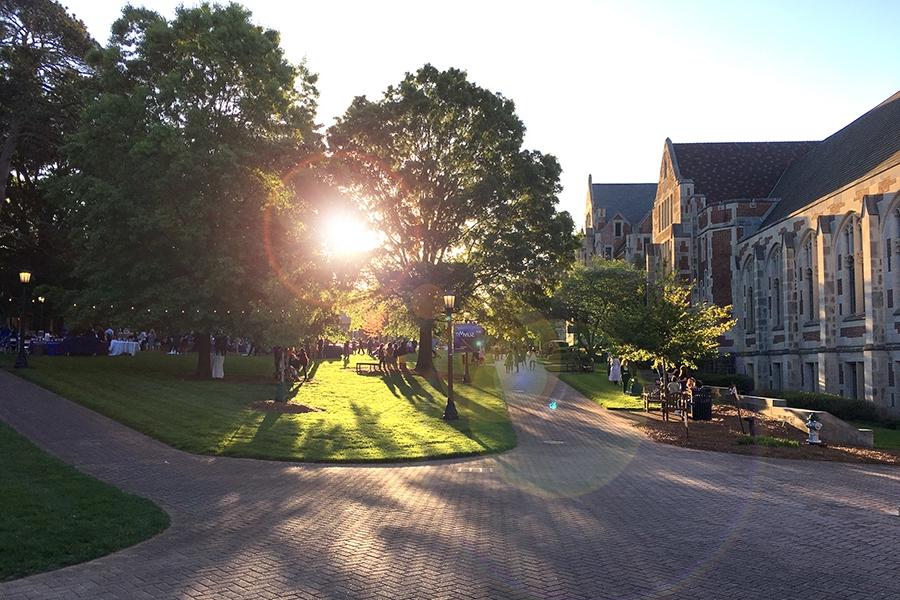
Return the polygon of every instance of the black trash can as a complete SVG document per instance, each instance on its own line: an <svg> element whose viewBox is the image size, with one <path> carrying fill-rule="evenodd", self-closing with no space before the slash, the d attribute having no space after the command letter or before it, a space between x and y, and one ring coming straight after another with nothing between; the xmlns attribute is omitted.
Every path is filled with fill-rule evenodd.
<svg viewBox="0 0 900 600"><path fill-rule="evenodd" d="M692 399L691 410L691 418L694 420L705 420L707 421L712 419L712 396L711 389L707 387L703 387L694 391Z"/></svg>

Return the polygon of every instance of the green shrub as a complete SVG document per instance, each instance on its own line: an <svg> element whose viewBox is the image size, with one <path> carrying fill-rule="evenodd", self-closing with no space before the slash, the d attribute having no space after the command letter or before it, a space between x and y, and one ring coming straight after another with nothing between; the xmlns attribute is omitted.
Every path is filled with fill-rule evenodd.
<svg viewBox="0 0 900 600"><path fill-rule="evenodd" d="M741 435L736 442L740 445L754 445L770 447L787 447L798 448L800 445L800 441L764 435L760 436Z"/></svg>
<svg viewBox="0 0 900 600"><path fill-rule="evenodd" d="M785 399L789 407L827 412L840 419L851 421L869 421L880 422L884 420L873 403L863 400L855 400L836 395L822 393L790 391L775 392L776 396Z"/></svg>
<svg viewBox="0 0 900 600"><path fill-rule="evenodd" d="M712 386L729 387L734 383L737 387L738 391L743 394L753 391L754 387L753 378L747 375L735 374L725 374L699 373L694 376L705 385Z"/></svg>

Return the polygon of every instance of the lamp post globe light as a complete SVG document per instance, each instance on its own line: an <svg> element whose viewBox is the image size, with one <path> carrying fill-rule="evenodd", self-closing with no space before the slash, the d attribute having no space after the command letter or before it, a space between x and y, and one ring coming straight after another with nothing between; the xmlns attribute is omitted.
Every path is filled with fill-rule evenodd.
<svg viewBox="0 0 900 600"><path fill-rule="evenodd" d="M17 341L18 350L16 359L14 364L14 368L28 368L27 356L25 350L23 328L23 320L26 307L27 291L27 287L31 280L33 274L28 270L22 270L19 274L19 279L22 286L22 294L20 307L19 322Z"/></svg>
<svg viewBox="0 0 900 600"><path fill-rule="evenodd" d="M452 313L455 303L455 296L448 292L443 297L444 305L447 316L448 326L448 398L446 407L443 416L443 420L458 420L458 413L454 402L453 393L453 350L454 342Z"/></svg>

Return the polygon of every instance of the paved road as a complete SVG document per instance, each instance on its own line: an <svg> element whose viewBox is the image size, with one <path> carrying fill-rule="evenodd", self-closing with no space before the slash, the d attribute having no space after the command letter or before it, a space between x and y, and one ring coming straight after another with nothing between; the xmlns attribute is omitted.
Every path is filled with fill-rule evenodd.
<svg viewBox="0 0 900 600"><path fill-rule="evenodd" d="M888 467L761 459L680 449L646 441L619 417L597 407L543 371L505 376L510 413L520 438L516 450L496 457L401 466L320 466L197 456L179 452L6 373L0 373L0 418L55 455L98 478L154 500L173 517L170 529L149 541L92 562L0 585L0 598L227 598L465 598L530 599L761 598L900 599L900 470ZM549 398L558 400L557 410L548 409Z"/></svg>

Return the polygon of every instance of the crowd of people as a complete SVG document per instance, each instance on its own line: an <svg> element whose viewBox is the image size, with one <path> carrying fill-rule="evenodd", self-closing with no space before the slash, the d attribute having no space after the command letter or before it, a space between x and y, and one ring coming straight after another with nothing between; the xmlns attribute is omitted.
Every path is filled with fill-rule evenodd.
<svg viewBox="0 0 900 600"><path fill-rule="evenodd" d="M506 373L520 372L520 369L535 370L538 356L535 347L531 346L527 348L513 345L511 348L505 348L501 346L496 347L494 354L496 359L504 362Z"/></svg>
<svg viewBox="0 0 900 600"><path fill-rule="evenodd" d="M277 379L281 370L280 364L283 356L285 362L286 380L293 382L309 380L312 361L342 358L345 369L349 367L351 355L368 355L373 361L377 361L382 372L398 372L407 370L405 364L409 357L418 351L418 341L405 338L384 341L379 338L349 339L341 343L321 337L314 341L310 339L300 346L284 347L278 346L272 349L275 363L275 375Z"/></svg>
<svg viewBox="0 0 900 600"><path fill-rule="evenodd" d="M667 372L664 378L657 379L656 384L659 389L664 389L671 395L678 394L692 396L697 389L703 387L702 382L691 376L687 368L682 366L671 369ZM629 393L633 377L628 362L611 355L608 359L608 380L618 385L622 385L623 393Z"/></svg>

